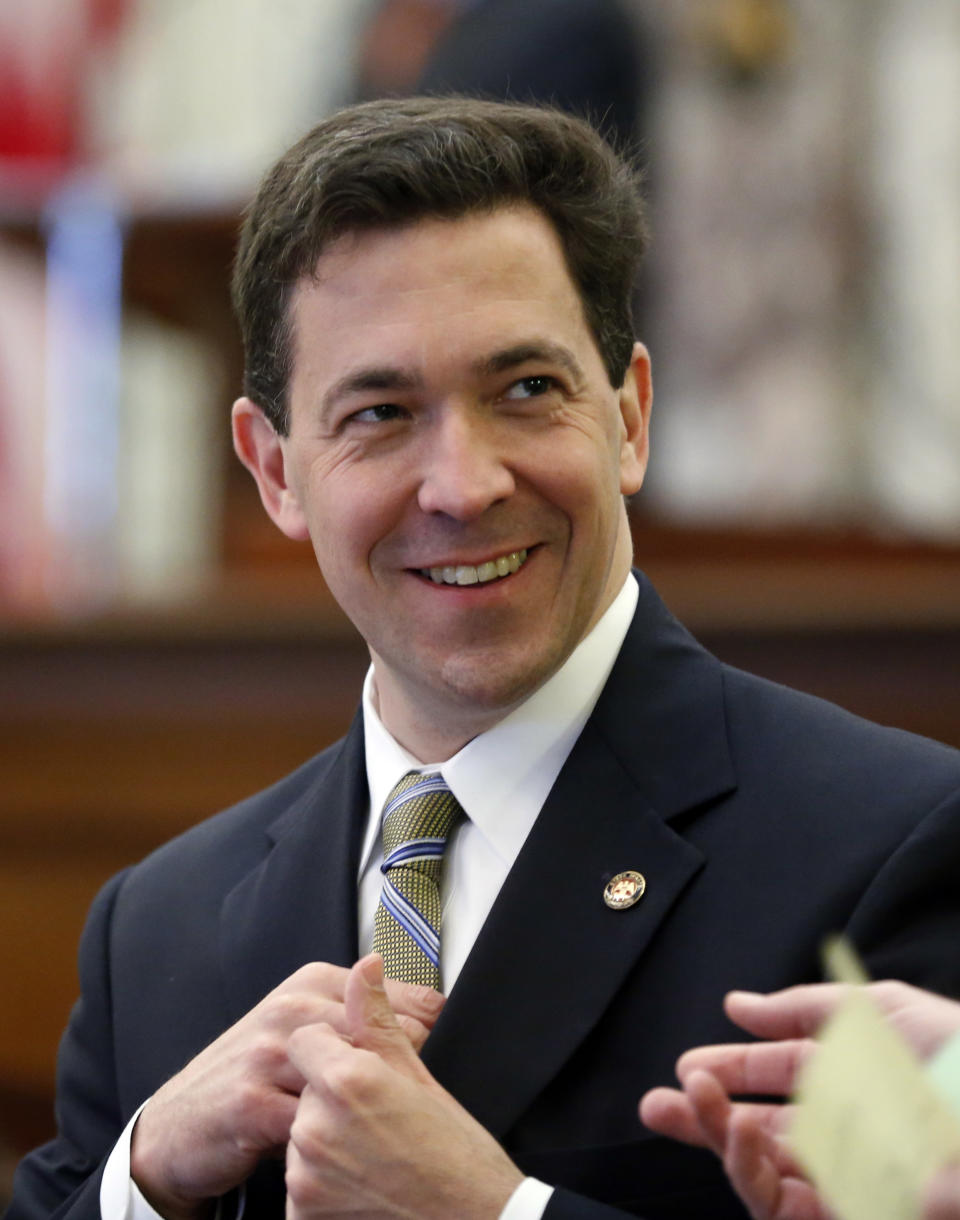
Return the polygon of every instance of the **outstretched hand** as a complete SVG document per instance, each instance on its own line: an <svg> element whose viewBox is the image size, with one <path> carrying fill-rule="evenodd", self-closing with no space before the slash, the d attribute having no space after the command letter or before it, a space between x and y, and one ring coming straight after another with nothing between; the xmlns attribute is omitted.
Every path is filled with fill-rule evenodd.
<svg viewBox="0 0 960 1220"><path fill-rule="evenodd" d="M455 1215L466 1220L495 1220L523 1176L488 1132L434 1080L402 1033L383 987L382 961L372 954L353 966L345 988L346 1037L325 1023L301 1028L290 1039L290 1059L306 1081L292 1126L287 1154L287 1220L350 1215L354 1220L417 1216L428 1220Z"/></svg>
<svg viewBox="0 0 960 1220"><path fill-rule="evenodd" d="M641 1098L640 1117L647 1126L661 1134L714 1151L721 1158L731 1183L756 1220L824 1220L829 1214L790 1156L784 1136L792 1117L793 1107L780 1102L793 1091L800 1068L815 1051L813 1036L849 992L843 984L816 984L793 987L768 995L732 991L726 998L725 1010L732 1021L754 1035L774 1041L699 1047L685 1053L676 1064L682 1089L656 1088ZM871 984L865 989L887 1019L922 1059L930 1056L960 1028L960 1004L900 982L886 981ZM936 1184L924 1220L960 1220L960 1210L949 1177L946 1186ZM771 1103L731 1100L742 1094L772 1097Z"/></svg>
<svg viewBox="0 0 960 1220"><path fill-rule="evenodd" d="M685 1140L711 1149L722 1161L729 1180L754 1220L829 1220L830 1214L791 1156L783 1133L789 1120L790 1107L753 1105L732 1102L719 1080L709 1072L695 1067L688 1071L684 1079L682 1123L686 1134L692 1134L695 1124L695 1137ZM664 1099L655 1094L669 1094L673 1090L654 1090L642 1101L641 1116L647 1124L667 1134L677 1119L664 1117Z"/></svg>

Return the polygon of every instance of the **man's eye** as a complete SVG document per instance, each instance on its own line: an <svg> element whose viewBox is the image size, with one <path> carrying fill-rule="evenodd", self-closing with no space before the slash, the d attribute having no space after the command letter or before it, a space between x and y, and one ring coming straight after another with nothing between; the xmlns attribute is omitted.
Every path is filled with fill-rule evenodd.
<svg viewBox="0 0 960 1220"><path fill-rule="evenodd" d="M389 422L401 418L405 415L404 409L396 404L388 403L382 403L359 410L348 417L348 422L369 423L376 423Z"/></svg>
<svg viewBox="0 0 960 1220"><path fill-rule="evenodd" d="M523 378L511 385L504 396L509 399L524 399L537 397L547 393L554 389L557 384L554 378L546 375L536 375Z"/></svg>

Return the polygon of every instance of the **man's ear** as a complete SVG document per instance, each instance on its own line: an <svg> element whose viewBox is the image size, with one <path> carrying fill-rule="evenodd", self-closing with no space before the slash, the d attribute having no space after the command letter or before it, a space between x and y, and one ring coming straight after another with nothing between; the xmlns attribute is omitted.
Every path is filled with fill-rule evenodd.
<svg viewBox="0 0 960 1220"><path fill-rule="evenodd" d="M309 534L306 519L295 491L288 482L285 451L283 440L261 409L250 399L243 397L235 402L232 409L232 433L235 452L255 479L265 510L276 525L290 538L299 541L308 540Z"/></svg>
<svg viewBox="0 0 960 1220"><path fill-rule="evenodd" d="M619 393L619 401L622 429L620 459L620 490L622 495L632 495L641 488L644 479L649 455L649 426L653 396L649 353L641 342L634 345L629 368Z"/></svg>

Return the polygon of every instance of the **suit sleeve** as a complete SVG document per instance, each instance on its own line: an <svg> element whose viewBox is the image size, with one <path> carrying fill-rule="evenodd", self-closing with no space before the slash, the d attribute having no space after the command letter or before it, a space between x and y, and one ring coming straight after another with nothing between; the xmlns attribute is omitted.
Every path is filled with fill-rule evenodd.
<svg viewBox="0 0 960 1220"><path fill-rule="evenodd" d="M99 1187L105 1161L125 1125L118 1097L113 1050L109 945L112 912L124 873L110 881L95 899L82 937L79 954L81 996L73 1010L59 1049L57 1070L56 1137L24 1158L15 1173L12 1199L4 1220L60 1220L99 1220Z"/></svg>
<svg viewBox="0 0 960 1220"><path fill-rule="evenodd" d="M960 893L956 880L960 875L960 789L956 789L924 817L896 851L891 854L857 904L845 930L864 957L871 977L900 979L960 1000Z"/></svg>

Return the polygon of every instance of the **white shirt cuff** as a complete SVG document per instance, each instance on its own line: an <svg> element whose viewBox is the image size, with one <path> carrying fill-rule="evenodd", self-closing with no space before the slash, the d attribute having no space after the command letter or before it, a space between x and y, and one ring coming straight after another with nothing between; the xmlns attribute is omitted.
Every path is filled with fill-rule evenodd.
<svg viewBox="0 0 960 1220"><path fill-rule="evenodd" d="M133 1115L114 1147L107 1161L101 1182L100 1195L100 1206L101 1220L162 1220L158 1213L149 1205L130 1176L130 1152L133 1129L143 1107L142 1105Z"/></svg>
<svg viewBox="0 0 960 1220"><path fill-rule="evenodd" d="M527 1177L514 1191L500 1215L499 1220L541 1220L542 1215L553 1193L553 1188L536 1179Z"/></svg>
<svg viewBox="0 0 960 1220"><path fill-rule="evenodd" d="M133 1115L114 1147L105 1166L100 1189L100 1208L101 1220L163 1220L146 1200L130 1175L130 1154L133 1129L146 1101ZM231 1197L236 1199L236 1208L231 1210L233 1220L242 1220L245 1208L245 1192L242 1187ZM225 1216L224 1201L219 1199L214 1220L220 1220Z"/></svg>

